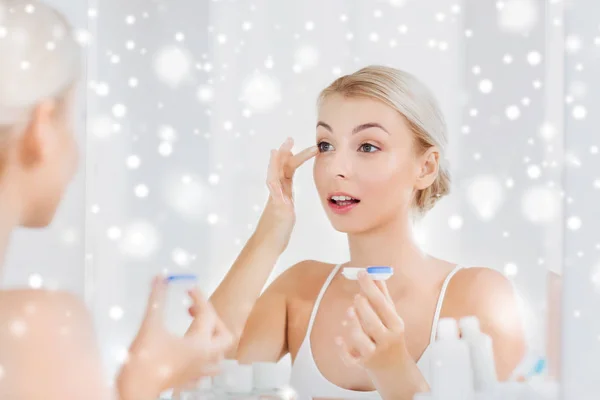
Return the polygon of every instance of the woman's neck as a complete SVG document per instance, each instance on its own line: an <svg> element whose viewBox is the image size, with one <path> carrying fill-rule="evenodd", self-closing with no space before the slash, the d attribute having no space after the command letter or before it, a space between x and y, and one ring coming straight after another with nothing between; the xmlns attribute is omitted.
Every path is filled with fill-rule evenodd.
<svg viewBox="0 0 600 400"><path fill-rule="evenodd" d="M389 266L394 269L394 279L400 278L404 281L415 281L423 277L424 269L430 257L418 246L413 233L412 223L408 217L399 217L399 218L369 231L357 234L349 234L348 239L350 251L350 266L365 266L374 265Z"/></svg>

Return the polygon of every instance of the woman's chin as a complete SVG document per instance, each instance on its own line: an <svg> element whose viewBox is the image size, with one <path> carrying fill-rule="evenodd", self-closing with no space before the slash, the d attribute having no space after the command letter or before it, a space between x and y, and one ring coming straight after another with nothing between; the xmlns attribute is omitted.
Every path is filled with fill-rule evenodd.
<svg viewBox="0 0 600 400"><path fill-rule="evenodd" d="M357 223L357 221L350 221L352 220L344 221L337 221L334 219L330 219L333 228L337 231L341 233L350 234L355 234L365 232L369 228L361 224Z"/></svg>

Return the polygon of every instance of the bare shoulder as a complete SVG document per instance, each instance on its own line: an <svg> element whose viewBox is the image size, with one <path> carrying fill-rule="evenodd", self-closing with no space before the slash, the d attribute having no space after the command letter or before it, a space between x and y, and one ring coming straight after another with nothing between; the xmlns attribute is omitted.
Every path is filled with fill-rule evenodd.
<svg viewBox="0 0 600 400"><path fill-rule="evenodd" d="M0 363L6 372L11 374L11 379L4 380L11 383L0 388L0 397L37 398L41 396L48 399L69 398L94 392L88 392L85 385L94 388L98 399L109 397L101 372L101 362L96 344L92 320L83 302L75 295L60 291L30 290L12 290L0 292Z"/></svg>
<svg viewBox="0 0 600 400"><path fill-rule="evenodd" d="M525 354L527 345L524 324L516 290L511 281L498 271L488 268L473 267L458 271L449 283L447 292L442 311L442 317L449 317L457 319L467 316L475 316L479 319L482 331L490 335L493 340L499 377L503 380L507 379Z"/></svg>
<svg viewBox="0 0 600 400"><path fill-rule="evenodd" d="M30 320L38 322L54 322L57 315L70 316L78 316L87 315L87 311L82 300L74 294L64 291L36 290L8 290L6 291L0 291L0 317L15 316L27 317ZM30 318L35 315L39 318Z"/></svg>
<svg viewBox="0 0 600 400"><path fill-rule="evenodd" d="M448 298L451 302L461 306L470 308L480 306L513 297L515 294L512 283L500 272L490 268L482 267L473 267L460 269L451 280L448 286Z"/></svg>

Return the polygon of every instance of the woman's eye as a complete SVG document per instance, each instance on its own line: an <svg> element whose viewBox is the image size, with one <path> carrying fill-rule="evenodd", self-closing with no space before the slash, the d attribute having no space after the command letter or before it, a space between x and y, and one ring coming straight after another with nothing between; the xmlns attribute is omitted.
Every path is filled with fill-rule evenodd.
<svg viewBox="0 0 600 400"><path fill-rule="evenodd" d="M318 148L319 152L323 153L324 152L330 151L333 147L330 143L322 141L318 143Z"/></svg>
<svg viewBox="0 0 600 400"><path fill-rule="evenodd" d="M361 152L365 152L369 153L379 151L380 149L372 144L366 143L362 145L361 144L360 150Z"/></svg>

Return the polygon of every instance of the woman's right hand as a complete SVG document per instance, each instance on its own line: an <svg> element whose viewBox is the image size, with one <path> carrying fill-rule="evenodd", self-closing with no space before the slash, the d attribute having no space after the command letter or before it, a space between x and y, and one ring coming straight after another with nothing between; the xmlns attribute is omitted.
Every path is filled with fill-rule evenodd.
<svg viewBox="0 0 600 400"><path fill-rule="evenodd" d="M269 198L258 224L254 235L260 239L272 242L279 252L283 252L288 245L295 222L295 214L293 192L293 178L296 170L304 163L317 154L318 150L317 146L312 146L295 155L291 151L294 139L288 138L278 150L272 150L266 182L269 190Z"/></svg>
<svg viewBox="0 0 600 400"><path fill-rule="evenodd" d="M193 302L194 319L185 336L181 337L172 334L167 330L164 320L164 312L168 284L162 276L157 276L154 280L145 316L139 331L130 348L128 359L121 370L118 380L118 390L122 400L135 400L156 399L161 392L170 388L183 386L207 376L213 376L218 373L218 366L232 342L232 337L210 304L196 288L188 292Z"/></svg>

